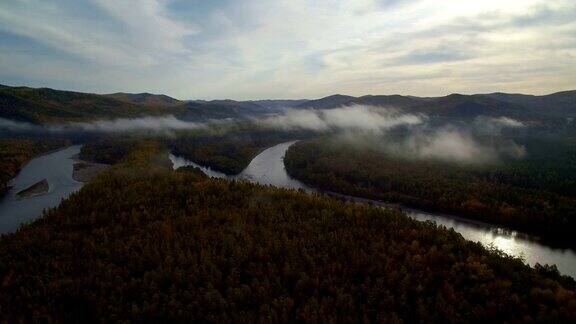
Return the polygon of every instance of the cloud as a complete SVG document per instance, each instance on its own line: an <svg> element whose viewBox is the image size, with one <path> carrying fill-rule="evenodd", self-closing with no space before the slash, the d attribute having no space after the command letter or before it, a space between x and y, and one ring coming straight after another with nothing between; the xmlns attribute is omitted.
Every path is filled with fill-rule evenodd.
<svg viewBox="0 0 576 324"><path fill-rule="evenodd" d="M361 131L381 131L386 130L403 125L414 125L422 123L424 119L423 116L408 114L403 114L390 109L360 105L324 110L310 110L288 109L279 115L270 117L257 121L262 125L270 127L275 127L283 129L299 129L319 131L338 130Z"/></svg>
<svg viewBox="0 0 576 324"><path fill-rule="evenodd" d="M134 43L139 47L149 47L153 46L165 51L184 52L188 49L181 39L186 36L192 35L198 32L198 28L189 24L187 25L170 18L165 6L166 1L158 0L92 0L98 5L128 28L127 40Z"/></svg>
<svg viewBox="0 0 576 324"><path fill-rule="evenodd" d="M91 92L146 92L163 93L182 99L221 98L247 99L319 97L335 93L347 93L353 95L395 93L427 96L451 93L484 93L497 91L539 93L570 89L576 82L576 25L576 4L571 0L479 1L437 0L345 0L323 1L301 0L188 1L152 0L106 0L76 1L13 0L0 2L0 47L0 79L4 83L23 83L67 88ZM14 36L23 37L16 55L11 40ZM47 56L45 48L52 49Z"/></svg>

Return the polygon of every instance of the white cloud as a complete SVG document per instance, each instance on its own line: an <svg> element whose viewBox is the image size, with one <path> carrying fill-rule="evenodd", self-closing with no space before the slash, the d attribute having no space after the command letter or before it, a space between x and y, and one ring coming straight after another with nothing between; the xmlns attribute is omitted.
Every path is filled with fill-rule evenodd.
<svg viewBox="0 0 576 324"><path fill-rule="evenodd" d="M126 40L133 43L139 47L149 48L154 47L161 51L184 52L187 50L185 45L182 40L183 37L197 33L199 31L194 26L173 20L169 16L165 8L166 1L160 0L91 0L93 1L122 23L128 28L128 34Z"/></svg>
<svg viewBox="0 0 576 324"><path fill-rule="evenodd" d="M439 95L454 92L471 93L501 91L543 93L572 88L576 80L576 4L570 0L483 1L433 0L382 1L378 0L252 0L219 2L154 0L94 0L87 2L13 0L0 3L0 30L26 37L50 47L82 58L100 72L78 79L73 74L48 71L41 81L50 87L50 80L91 91L148 91L167 94L184 99L197 98L225 98L246 99L292 97L316 97L336 93L346 93L354 95L396 93L418 95ZM30 73L0 72L0 79L40 81ZM66 60L30 51L26 57L40 57L45 65ZM1 55L7 66L23 64L4 50ZM82 74L86 66L70 61L68 67Z"/></svg>

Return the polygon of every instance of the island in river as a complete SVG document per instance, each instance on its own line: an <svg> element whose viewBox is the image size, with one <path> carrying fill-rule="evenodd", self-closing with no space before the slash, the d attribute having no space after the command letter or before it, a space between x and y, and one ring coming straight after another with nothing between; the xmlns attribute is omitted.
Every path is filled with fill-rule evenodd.
<svg viewBox="0 0 576 324"><path fill-rule="evenodd" d="M49 185L47 180L43 179L27 188L20 191L17 194L19 198L24 199L42 195L47 193L49 189Z"/></svg>

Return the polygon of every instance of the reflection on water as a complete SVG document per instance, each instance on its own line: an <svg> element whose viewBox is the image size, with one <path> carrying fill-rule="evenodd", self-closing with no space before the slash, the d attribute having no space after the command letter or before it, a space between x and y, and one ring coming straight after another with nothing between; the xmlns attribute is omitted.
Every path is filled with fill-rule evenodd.
<svg viewBox="0 0 576 324"><path fill-rule="evenodd" d="M506 230L485 224L446 215L428 213L406 208L407 215L419 221L431 221L448 228L452 228L468 240L481 243L486 246L493 246L512 256L523 258L529 265L542 264L555 264L562 273L576 278L576 252L571 249L555 249L533 240L526 236L513 231ZM232 179L244 179L262 184L285 188L303 189L311 191L315 190L294 179L290 178L285 169L283 159L287 150L295 141L277 145L266 150L253 159L249 166L238 176L229 176L201 166L188 160L171 155L170 158L174 164L175 168L185 165L191 165L199 167L208 175L214 177ZM349 198L355 201L380 205L386 205L381 202L364 199ZM348 196L337 195L343 198Z"/></svg>
<svg viewBox="0 0 576 324"><path fill-rule="evenodd" d="M576 278L576 252L571 249L556 249L538 242L516 232L493 227L486 224L480 225L476 223L458 219L451 218L443 215L434 215L427 213L410 211L408 215L413 218L422 221L430 220L435 222L448 228L452 228L468 240L481 243L486 246L492 246L512 256L523 258L528 264L533 265L537 263L544 264L555 264L561 273L569 275Z"/></svg>
<svg viewBox="0 0 576 324"><path fill-rule="evenodd" d="M41 216L44 209L55 207L65 198L82 187L83 184L73 180L72 175L74 161L71 159L80 152L81 145L73 146L35 158L25 165L15 179L9 183L13 186L5 196L0 199L0 233L4 233L11 232L17 229L19 225L25 222L33 220ZM18 199L16 193L46 178L50 187L46 194L26 199Z"/></svg>
<svg viewBox="0 0 576 324"><path fill-rule="evenodd" d="M267 149L253 159L249 165L239 176L240 178L249 180L258 183L278 187L296 189L303 189L310 190L312 189L300 182L289 177L284 166L284 157L287 150L295 141L277 145Z"/></svg>

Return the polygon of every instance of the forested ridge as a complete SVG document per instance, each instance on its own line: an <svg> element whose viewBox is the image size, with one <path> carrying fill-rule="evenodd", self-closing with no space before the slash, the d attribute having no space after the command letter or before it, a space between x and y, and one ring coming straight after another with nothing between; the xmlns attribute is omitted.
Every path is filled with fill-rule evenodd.
<svg viewBox="0 0 576 324"><path fill-rule="evenodd" d="M170 114L177 115L182 115L186 113L185 107L178 107L159 105L151 106L126 102L104 95L57 90L44 88L16 87L0 86L0 118L3 118L40 124L86 121L100 119L123 118L131 118L147 116L157 116Z"/></svg>
<svg viewBox="0 0 576 324"><path fill-rule="evenodd" d="M568 143L524 140L529 152L525 159L492 165L486 167L465 165L429 160L404 158L366 147L357 147L335 139L321 138L297 143L288 150L285 160L287 170L290 175L308 184L327 190L350 195L400 203L413 207L449 213L505 226L510 228L537 235L558 243L572 245L576 243L573 234L576 229L576 148L573 142Z"/></svg>
<svg viewBox="0 0 576 324"><path fill-rule="evenodd" d="M147 141L138 144L114 166L97 177L55 209L49 210L44 217L12 234L0 237L0 322L115 322L119 321L160 322L295 322L489 322L576 321L576 288L573 280L548 267L529 268L520 261L483 248L480 244L466 241L454 231L439 228L432 223L419 223L396 211L348 203L321 196L239 182L210 179L188 168L174 173L166 165L166 151L155 142Z"/></svg>
<svg viewBox="0 0 576 324"><path fill-rule="evenodd" d="M8 182L15 177L24 164L37 155L71 144L68 140L49 139L40 140L38 139L0 139L0 197L6 193Z"/></svg>

